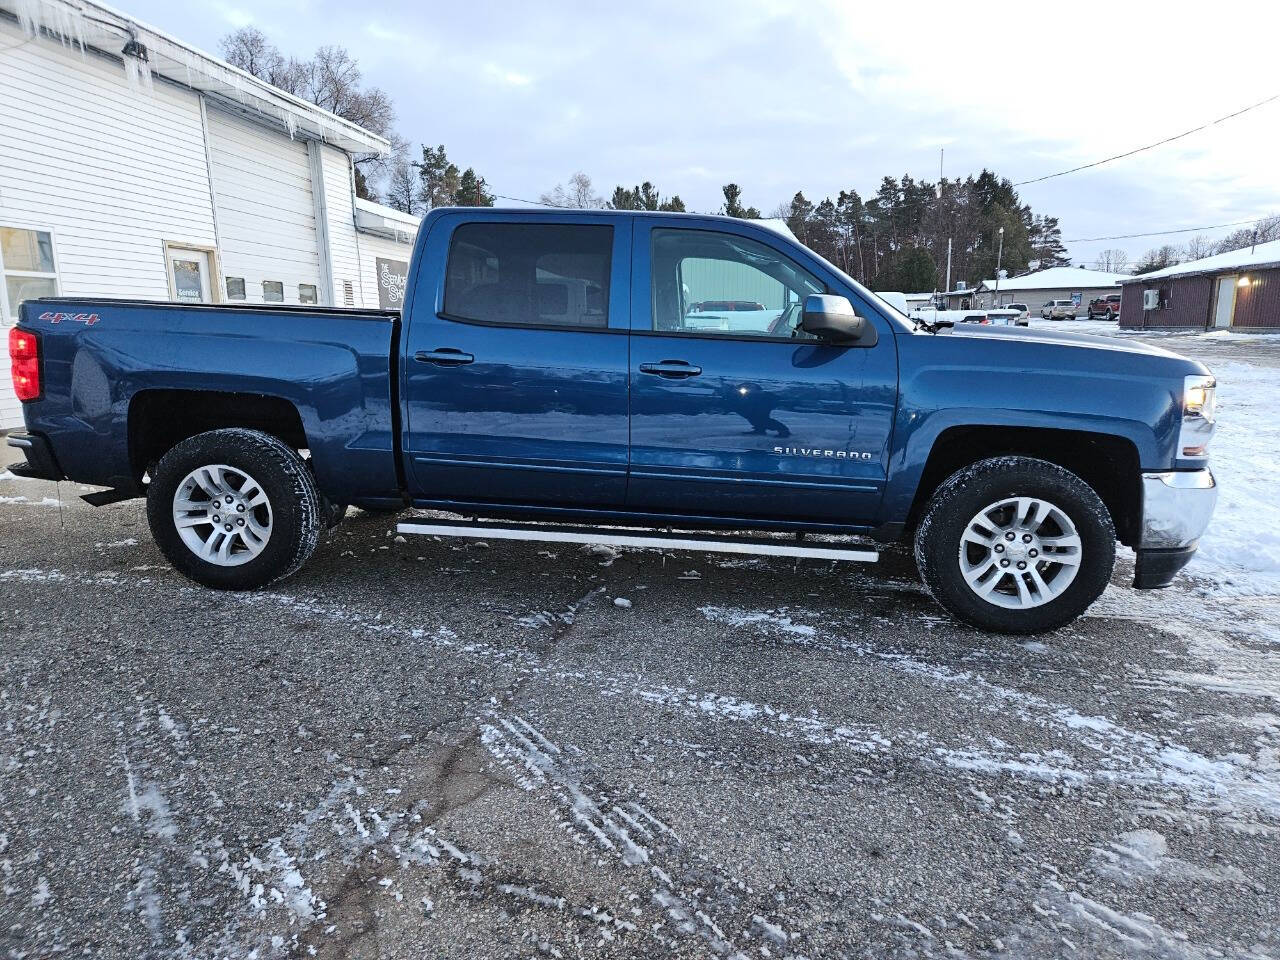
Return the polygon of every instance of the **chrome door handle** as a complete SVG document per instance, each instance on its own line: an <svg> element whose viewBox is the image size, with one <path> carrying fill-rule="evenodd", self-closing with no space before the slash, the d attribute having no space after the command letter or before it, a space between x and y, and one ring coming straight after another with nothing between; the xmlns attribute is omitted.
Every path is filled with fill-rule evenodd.
<svg viewBox="0 0 1280 960"><path fill-rule="evenodd" d="M431 363L438 366L458 366L472 363L475 359L474 355L452 348L440 348L430 351L418 351L415 355L415 361Z"/></svg>
<svg viewBox="0 0 1280 960"><path fill-rule="evenodd" d="M700 375L702 371L701 367L689 364L685 361L671 360L664 360L656 363L641 363L639 369L643 373L659 376L668 379L681 379Z"/></svg>

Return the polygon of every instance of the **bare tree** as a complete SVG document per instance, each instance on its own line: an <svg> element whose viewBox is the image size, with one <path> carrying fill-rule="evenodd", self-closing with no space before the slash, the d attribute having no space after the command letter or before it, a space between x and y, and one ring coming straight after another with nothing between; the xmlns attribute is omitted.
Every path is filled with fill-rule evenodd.
<svg viewBox="0 0 1280 960"><path fill-rule="evenodd" d="M1124 272L1129 263L1127 252L1114 248L1104 250L1097 256L1096 268L1101 271L1116 273Z"/></svg>
<svg viewBox="0 0 1280 960"><path fill-rule="evenodd" d="M376 197L376 191L369 181L385 179L392 168L394 155L403 150L405 144L394 132L396 116L391 97L378 87L365 87L358 63L340 46L322 46L311 60L303 61L285 57L262 32L253 27L244 27L225 36L219 44L228 62L289 93L307 100L392 142L392 151L388 154L369 153L355 156L357 193L363 197Z"/></svg>
<svg viewBox="0 0 1280 960"><path fill-rule="evenodd" d="M604 200L594 190L591 178L582 171L578 171L570 177L567 185L558 184L551 190L540 195L540 202L548 206L561 207L572 209L592 209L604 207Z"/></svg>
<svg viewBox="0 0 1280 960"><path fill-rule="evenodd" d="M1179 248L1169 243L1158 248L1154 248L1146 252L1136 265L1135 274L1143 274L1178 264L1181 260L1181 252Z"/></svg>
<svg viewBox="0 0 1280 960"><path fill-rule="evenodd" d="M422 211L422 203L419 197L420 177L418 172L411 163L406 150L400 150L393 156L387 176L385 190L385 201L389 206L413 215Z"/></svg>
<svg viewBox="0 0 1280 960"><path fill-rule="evenodd" d="M1217 253L1217 242L1202 234L1197 234L1187 242L1184 252L1185 259L1189 261L1202 259Z"/></svg>
<svg viewBox="0 0 1280 960"><path fill-rule="evenodd" d="M1214 252L1219 253L1224 253L1261 243L1280 239L1280 215L1268 217L1259 221L1252 226L1236 230L1222 239L1217 245Z"/></svg>
<svg viewBox="0 0 1280 960"><path fill-rule="evenodd" d="M296 96L305 96L303 89L305 79L306 65L296 59L286 58L274 44L259 30L253 27L244 27L225 36L220 40L219 45L227 62L274 86Z"/></svg>

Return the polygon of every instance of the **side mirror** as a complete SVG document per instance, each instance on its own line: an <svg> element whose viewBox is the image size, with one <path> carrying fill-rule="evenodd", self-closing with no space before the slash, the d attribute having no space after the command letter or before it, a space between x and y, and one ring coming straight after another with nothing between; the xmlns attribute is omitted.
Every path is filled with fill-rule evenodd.
<svg viewBox="0 0 1280 960"><path fill-rule="evenodd" d="M805 332L831 342L847 342L860 340L869 331L875 330L864 318L856 314L849 300L844 296L828 294L812 294L805 298L800 328Z"/></svg>

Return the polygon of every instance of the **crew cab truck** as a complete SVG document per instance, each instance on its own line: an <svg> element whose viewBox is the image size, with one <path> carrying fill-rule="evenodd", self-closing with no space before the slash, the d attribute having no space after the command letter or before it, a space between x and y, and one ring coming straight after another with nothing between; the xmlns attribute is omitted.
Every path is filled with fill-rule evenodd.
<svg viewBox="0 0 1280 960"><path fill-rule="evenodd" d="M26 301L9 345L27 429L7 441L26 456L13 473L102 486L90 503L145 496L150 527L163 554L184 575L211 588L255 589L298 570L347 505L391 511L412 507L455 513L461 520L404 520L402 531L874 559L874 542L910 541L928 591L954 616L985 629L1030 634L1067 624L1099 596L1112 576L1117 541L1136 550L1135 587L1165 587L1194 552L1218 493L1206 460L1214 419L1214 379L1200 363L1136 342L1017 328L912 322L829 263L779 233L745 220L649 212L438 209L420 227L401 313L252 305L222 306L58 298Z"/></svg>
<svg viewBox="0 0 1280 960"><path fill-rule="evenodd" d="M1097 298L1090 301L1088 312L1088 319L1103 318L1110 321L1118 318L1120 314L1122 298L1121 294L1108 294L1103 297Z"/></svg>

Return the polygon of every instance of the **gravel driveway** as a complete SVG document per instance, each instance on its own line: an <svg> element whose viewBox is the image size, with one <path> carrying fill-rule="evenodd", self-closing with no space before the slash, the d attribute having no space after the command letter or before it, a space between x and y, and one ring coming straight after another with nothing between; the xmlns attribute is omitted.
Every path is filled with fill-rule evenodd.
<svg viewBox="0 0 1280 960"><path fill-rule="evenodd" d="M80 488L0 478L0 944L10 957L417 957L1280 956L1280 649L1274 641L1275 597L1256 599L1246 616L1191 585L1153 594L1130 591L1131 557L1125 550L1112 587L1087 618L1034 642L991 636L954 625L924 596L905 553L867 569L800 563L392 538L387 518L357 513L326 540L301 575L268 591L235 595L195 588L170 571L150 542L139 501L94 510L77 501Z"/></svg>

